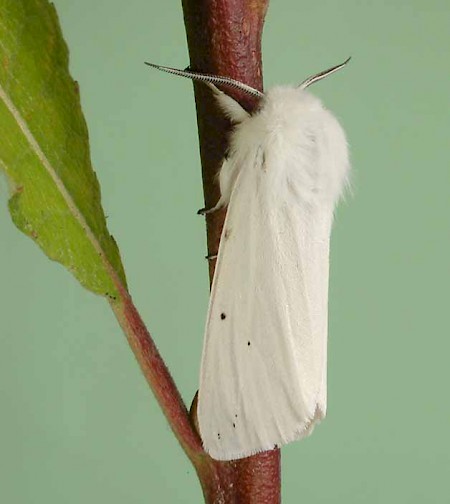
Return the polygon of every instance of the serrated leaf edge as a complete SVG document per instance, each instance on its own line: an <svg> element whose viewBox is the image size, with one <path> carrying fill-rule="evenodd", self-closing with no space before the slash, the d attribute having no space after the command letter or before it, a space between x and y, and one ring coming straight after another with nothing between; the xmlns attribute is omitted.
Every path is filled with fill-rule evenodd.
<svg viewBox="0 0 450 504"><path fill-rule="evenodd" d="M32 150L36 155L52 179L67 205L71 213L81 226L92 245L104 264L106 269L116 284L121 283L117 274L107 257L99 242L86 221L83 215L79 210L63 182L58 175L27 125L25 121L9 96L0 84L0 98L13 117L29 144Z"/></svg>

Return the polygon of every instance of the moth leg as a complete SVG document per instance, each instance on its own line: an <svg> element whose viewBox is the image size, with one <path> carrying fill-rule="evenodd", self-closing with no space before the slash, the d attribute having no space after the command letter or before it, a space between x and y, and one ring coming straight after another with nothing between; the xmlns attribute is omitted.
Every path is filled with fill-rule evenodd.
<svg viewBox="0 0 450 504"><path fill-rule="evenodd" d="M213 212L215 208L214 207L212 208L207 209L205 206L197 211L197 215L206 215Z"/></svg>
<svg viewBox="0 0 450 504"><path fill-rule="evenodd" d="M217 259L218 255L219 254L209 254L205 256L205 259L208 260L213 260Z"/></svg>
<svg viewBox="0 0 450 504"><path fill-rule="evenodd" d="M221 199L219 201L214 207L210 208L207 209L206 207L202 208L197 211L197 215L207 215L212 213L220 209L224 206L224 204Z"/></svg>

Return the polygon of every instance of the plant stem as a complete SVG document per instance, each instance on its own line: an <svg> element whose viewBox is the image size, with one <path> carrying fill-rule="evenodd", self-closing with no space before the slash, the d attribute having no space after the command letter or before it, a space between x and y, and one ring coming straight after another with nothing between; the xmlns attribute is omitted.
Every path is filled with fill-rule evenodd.
<svg viewBox="0 0 450 504"><path fill-rule="evenodd" d="M199 435L195 428L195 409L191 419L170 374L128 293L118 281L119 301L111 301L112 308L138 361L139 365L174 433L196 470L201 483L205 500L209 504L275 504L280 502L280 453L277 449L236 461L222 462L214 460L204 452ZM182 0L192 69L219 75L229 76L262 90L261 50L261 35L268 0ZM206 207L214 206L219 197L219 189L215 182L225 150L230 125L217 108L214 100L205 86L195 84L195 90L203 180ZM212 254L217 253L225 215L225 210L207 216L207 231L208 251ZM257 104L255 99L236 90L226 90L250 112ZM214 273L214 261L210 261L210 280Z"/></svg>
<svg viewBox="0 0 450 504"><path fill-rule="evenodd" d="M261 37L268 0L182 0L190 58L190 68L197 71L230 77L262 90ZM276 449L247 458L230 462L218 462L205 455L202 466L197 469L207 503L242 504L274 504L280 502L280 451ZM213 207L220 197L216 176L225 153L230 125L216 105L214 99L205 85L194 83L205 201L205 208ZM226 211L218 211L206 217L208 254L217 254ZM238 90L226 89L227 93L240 102L247 110L252 111L257 104L256 99ZM215 261L210 261L210 281L213 277Z"/></svg>
<svg viewBox="0 0 450 504"><path fill-rule="evenodd" d="M236 79L262 91L261 37L268 0L182 0L189 52L191 69L216 75L222 75ZM230 124L217 107L215 100L207 87L200 83L194 83L205 203L206 208L213 207L220 197L216 176L221 165L227 144L227 135L230 129ZM208 254L217 254L217 252L226 211L218 211L206 216L207 230ZM253 97L235 89L226 89L227 93L238 101L249 111L254 109L258 101ZM214 271L215 261L210 261L210 279L212 280Z"/></svg>
<svg viewBox="0 0 450 504"><path fill-rule="evenodd" d="M204 453L200 439L191 422L185 405L175 384L159 352L127 291L119 283L120 301L111 301L111 306L125 334L144 375L172 429L182 447L195 466L199 463L199 457Z"/></svg>

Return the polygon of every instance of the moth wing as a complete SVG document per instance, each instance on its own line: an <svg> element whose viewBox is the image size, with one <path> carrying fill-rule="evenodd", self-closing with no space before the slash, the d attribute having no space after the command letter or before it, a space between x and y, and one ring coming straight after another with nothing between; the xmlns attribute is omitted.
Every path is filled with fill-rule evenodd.
<svg viewBox="0 0 450 504"><path fill-rule="evenodd" d="M264 166L264 156L259 151L252 162L253 169L241 170L235 182L222 235L209 306L200 376L198 415L200 431L206 451L215 459L228 460L246 457L308 435L316 422L326 414L326 358L329 239L332 211L317 211L312 215L283 198L273 197L273 188Z"/></svg>

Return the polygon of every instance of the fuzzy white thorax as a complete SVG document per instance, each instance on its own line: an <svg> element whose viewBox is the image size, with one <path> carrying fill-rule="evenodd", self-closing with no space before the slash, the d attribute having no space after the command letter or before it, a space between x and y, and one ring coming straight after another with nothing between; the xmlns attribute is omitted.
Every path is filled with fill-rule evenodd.
<svg viewBox="0 0 450 504"><path fill-rule="evenodd" d="M224 93L216 89L216 96L219 104L225 113L235 125L230 137L229 155L223 164L219 175L222 205L228 204L236 175L258 151L264 152L264 161L266 169L270 166L269 175L272 179L274 196L289 198L289 190L298 203L335 205L349 183L349 162L347 145L344 132L336 119L323 105L319 99L307 91L291 86L276 86L268 91L254 114L249 114L240 104Z"/></svg>

